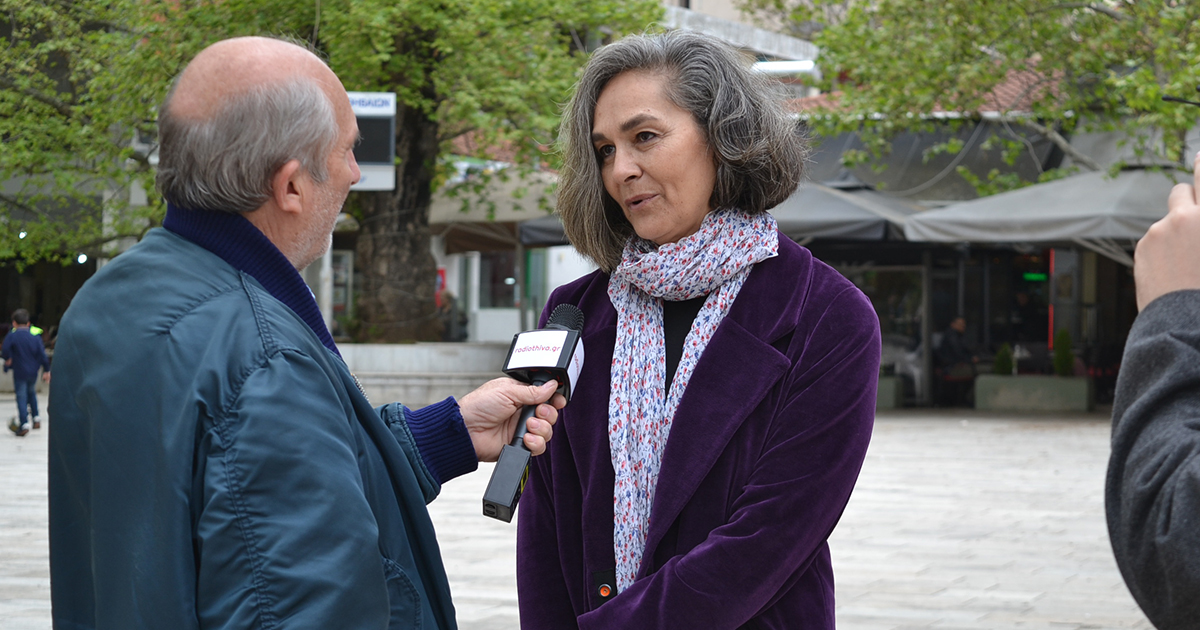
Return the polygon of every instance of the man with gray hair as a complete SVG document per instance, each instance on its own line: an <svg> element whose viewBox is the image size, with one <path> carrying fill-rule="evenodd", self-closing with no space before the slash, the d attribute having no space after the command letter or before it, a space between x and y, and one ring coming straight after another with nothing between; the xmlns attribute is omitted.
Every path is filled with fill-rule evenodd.
<svg viewBox="0 0 1200 630"><path fill-rule="evenodd" d="M454 628L454 608L426 504L437 496L442 483L494 459L511 437L522 405L538 405L524 442L535 454L543 452L563 402L552 382L538 388L499 378L457 401L451 398L415 411L395 402L373 410L341 357L299 272L328 249L337 214L359 172L352 152L358 133L345 89L324 62L298 46L268 38L237 38L208 46L184 70L160 110L159 187L169 206L163 225L103 268L79 291L61 322L50 407L50 539L53 612L55 628Z"/></svg>

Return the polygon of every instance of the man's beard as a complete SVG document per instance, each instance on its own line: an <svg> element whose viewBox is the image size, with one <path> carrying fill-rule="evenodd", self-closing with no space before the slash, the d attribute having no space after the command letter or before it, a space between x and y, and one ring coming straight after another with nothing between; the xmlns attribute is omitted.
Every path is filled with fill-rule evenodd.
<svg viewBox="0 0 1200 630"><path fill-rule="evenodd" d="M299 269L303 269L326 253L332 245L332 235L340 212L346 197L326 185L318 185L311 228L304 234L298 236L295 250L302 258L292 262Z"/></svg>

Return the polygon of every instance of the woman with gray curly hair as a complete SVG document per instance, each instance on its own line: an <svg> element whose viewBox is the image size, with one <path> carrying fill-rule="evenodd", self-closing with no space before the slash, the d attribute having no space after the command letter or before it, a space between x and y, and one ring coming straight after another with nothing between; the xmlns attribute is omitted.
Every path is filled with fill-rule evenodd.
<svg viewBox="0 0 1200 630"><path fill-rule="evenodd" d="M780 234L768 209L786 199L800 183L805 141L766 79L753 73L738 51L705 35L680 31L622 39L594 53L565 112L560 137L564 158L557 203L569 240L601 269L554 291L544 313L565 302L583 310L586 360L549 452L532 463L518 526L518 584L522 628L834 628L833 578L827 539L847 503L865 455L874 416L880 349L878 320L869 302L849 281Z"/></svg>

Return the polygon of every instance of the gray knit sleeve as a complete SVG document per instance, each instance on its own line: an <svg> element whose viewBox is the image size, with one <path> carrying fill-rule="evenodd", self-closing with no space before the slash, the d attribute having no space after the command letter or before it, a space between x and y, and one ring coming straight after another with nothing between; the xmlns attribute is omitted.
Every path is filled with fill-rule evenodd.
<svg viewBox="0 0 1200 630"><path fill-rule="evenodd" d="M1200 499L1200 291L1180 291L1156 299L1137 317L1127 342L1119 376L1113 412L1112 451L1106 483L1106 509L1111 541L1119 568L1131 592L1150 620L1160 629L1194 628L1200 619Z"/></svg>

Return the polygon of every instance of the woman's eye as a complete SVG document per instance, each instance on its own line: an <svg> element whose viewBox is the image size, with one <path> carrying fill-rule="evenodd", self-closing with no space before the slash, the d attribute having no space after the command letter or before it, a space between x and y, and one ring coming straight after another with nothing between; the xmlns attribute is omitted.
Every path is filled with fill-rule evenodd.
<svg viewBox="0 0 1200 630"><path fill-rule="evenodd" d="M656 137L657 133L647 131L643 131L636 134L636 139L640 142L645 142L651 140Z"/></svg>
<svg viewBox="0 0 1200 630"><path fill-rule="evenodd" d="M612 145L605 145L597 148L596 151L598 157L602 158L606 158L612 155L615 149Z"/></svg>

